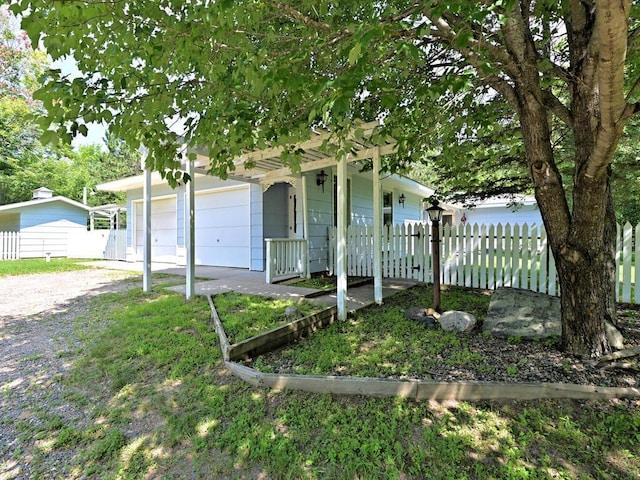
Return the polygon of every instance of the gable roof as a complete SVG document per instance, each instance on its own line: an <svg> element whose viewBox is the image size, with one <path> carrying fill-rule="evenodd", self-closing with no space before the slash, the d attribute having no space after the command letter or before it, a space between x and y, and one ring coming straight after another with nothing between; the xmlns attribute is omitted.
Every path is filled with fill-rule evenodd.
<svg viewBox="0 0 640 480"><path fill-rule="evenodd" d="M63 196L56 196L51 198L41 199L36 199L28 201L9 204L4 205L0 205L0 213L6 213L18 211L45 204L61 202L70 205L70 206L84 210L88 212L91 210L91 207Z"/></svg>

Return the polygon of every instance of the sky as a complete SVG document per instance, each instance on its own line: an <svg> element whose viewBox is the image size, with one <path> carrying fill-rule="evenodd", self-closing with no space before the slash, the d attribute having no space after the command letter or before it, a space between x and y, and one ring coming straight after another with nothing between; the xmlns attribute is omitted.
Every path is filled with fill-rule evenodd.
<svg viewBox="0 0 640 480"><path fill-rule="evenodd" d="M73 139L72 144L73 148L76 149L84 145L99 144L103 146L105 145L104 139L106 132L106 127L102 124L91 123L87 125L88 129L88 136L79 135ZM59 60L52 63L52 68L58 68L65 74L74 77L79 76L79 72L74 60L70 57L66 57L65 59Z"/></svg>

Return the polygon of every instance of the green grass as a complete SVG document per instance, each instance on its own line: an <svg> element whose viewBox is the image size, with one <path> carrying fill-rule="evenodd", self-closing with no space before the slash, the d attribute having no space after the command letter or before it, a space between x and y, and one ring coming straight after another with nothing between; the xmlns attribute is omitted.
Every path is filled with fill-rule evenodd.
<svg viewBox="0 0 640 480"><path fill-rule="evenodd" d="M62 421L58 415L39 410L22 427L23 442L36 438L40 449L33 458L35 478L68 478L137 479L141 478L298 479L552 479L634 479L640 475L640 409L603 402L550 401L495 403L439 403L292 392L276 392L250 386L232 377L223 367L217 339L211 325L208 303L202 298L186 302L181 296L156 290L149 295L136 290L97 297L90 312L76 323L83 347L76 351L72 370L63 381L64 408L77 408L80 413L75 421ZM395 325L398 313L386 310L379 320L386 342L403 341L405 331ZM448 301L480 310L486 299L457 291ZM354 354L337 341L323 348L325 355L343 359ZM66 451L73 460L52 470L49 460ZM417 350L438 348L438 342L450 345L453 340L445 336L433 344L411 345ZM239 312L217 304L227 323ZM371 373L381 373L379 366L369 365Z"/></svg>
<svg viewBox="0 0 640 480"><path fill-rule="evenodd" d="M9 260L0 261L0 276L24 275L28 274L61 272L79 270L90 268L80 264L81 260L64 258L51 258L49 263L43 258L35 258L33 259Z"/></svg>
<svg viewBox="0 0 640 480"><path fill-rule="evenodd" d="M298 287L309 288L321 290L330 290L337 287L337 281L335 276L318 275L307 279L307 278L299 280L292 284L293 286ZM348 285L363 281L366 277L349 276L348 279Z"/></svg>
<svg viewBox="0 0 640 480"><path fill-rule="evenodd" d="M255 363L256 368L268 372L276 371L272 363L290 365L293 373L315 375L345 375L371 377L429 378L429 372L444 362L449 366L465 366L473 364L482 369L482 358L471 350L467 336L438 329L416 328L416 323L403 315L407 306L430 305L432 301L432 290L425 288L416 288L397 294L386 300L383 306L361 310L346 322L337 322L317 332L307 340L287 346L270 355L258 358ZM475 315L479 322L485 319L490 297L482 292L475 292L456 287L443 289L441 303L451 310L464 310Z"/></svg>
<svg viewBox="0 0 640 480"><path fill-rule="evenodd" d="M284 325L294 320L321 310L323 308L305 301L297 302L290 300L265 298L253 295L243 295L233 292L216 295L214 302L217 311L223 312L220 317L229 341L235 343L242 341L279 326ZM285 309L290 306L295 306L299 313L296 317L290 318L285 315Z"/></svg>

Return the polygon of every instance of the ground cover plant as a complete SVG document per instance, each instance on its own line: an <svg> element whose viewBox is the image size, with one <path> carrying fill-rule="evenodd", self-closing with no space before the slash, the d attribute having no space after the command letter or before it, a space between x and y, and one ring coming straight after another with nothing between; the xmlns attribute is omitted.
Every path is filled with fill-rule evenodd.
<svg viewBox="0 0 640 480"><path fill-rule="evenodd" d="M357 478L456 479L638 478L640 467L637 446L640 439L640 410L627 402L592 402L552 401L496 403L427 402L273 391L252 387L231 376L223 367L216 334L212 330L208 304L203 297L187 302L182 296L156 289L148 295L137 289L96 297L86 315L77 319L75 337L67 355L74 368L56 380L64 385L64 409L36 409L20 423L22 454L32 454L36 477L126 479L153 478L266 478L353 479ZM220 315L228 319L235 314L220 307ZM61 465L57 458L69 459Z"/></svg>
<svg viewBox="0 0 640 480"><path fill-rule="evenodd" d="M337 280L336 276L322 275L316 275L311 277L297 280L293 285L297 287L311 288L321 290L331 290L337 288ZM366 277L348 276L348 285L350 286L372 280Z"/></svg>
<svg viewBox="0 0 640 480"><path fill-rule="evenodd" d="M321 310L323 307L304 301L297 302L289 299L282 299L266 298L254 295L244 295L232 292L216 295L214 302L217 310L223 323L226 335L231 343L237 343ZM294 307L295 311L288 316L286 312L287 307Z"/></svg>
<svg viewBox="0 0 640 480"><path fill-rule="evenodd" d="M6 261L0 261L0 276L19 275L39 273L49 273L78 270L89 268L88 266L81 264L82 260L65 258L51 258L49 262L42 258L33 258L31 259L25 259Z"/></svg>
<svg viewBox="0 0 640 480"><path fill-rule="evenodd" d="M487 314L491 292L460 287L444 287L442 293L442 304L445 310L462 310L473 314L479 322L475 329L467 333L449 332L439 328L429 328L405 316L405 311L411 307L432 305L432 289L426 286L418 286L388 298L381 307L374 306L358 311L345 322L337 322L305 339L247 362L255 368L266 373L329 375L446 381L511 381L589 384L603 386L640 387L636 369L612 371L566 355L559 350L559 338L550 338L540 341L525 341L519 338L498 339L482 332L481 325ZM621 307L619 315L629 346L640 346L640 322L638 310L628 305Z"/></svg>

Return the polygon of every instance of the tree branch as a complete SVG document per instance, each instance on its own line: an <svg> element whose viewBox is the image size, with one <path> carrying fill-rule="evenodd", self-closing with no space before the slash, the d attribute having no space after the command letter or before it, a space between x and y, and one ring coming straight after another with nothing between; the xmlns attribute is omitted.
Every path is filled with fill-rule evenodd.
<svg viewBox="0 0 640 480"><path fill-rule="evenodd" d="M316 21L294 8L282 2L275 2L268 0L261 0L265 5L284 13L308 26L325 31L330 31L334 29L328 24Z"/></svg>

